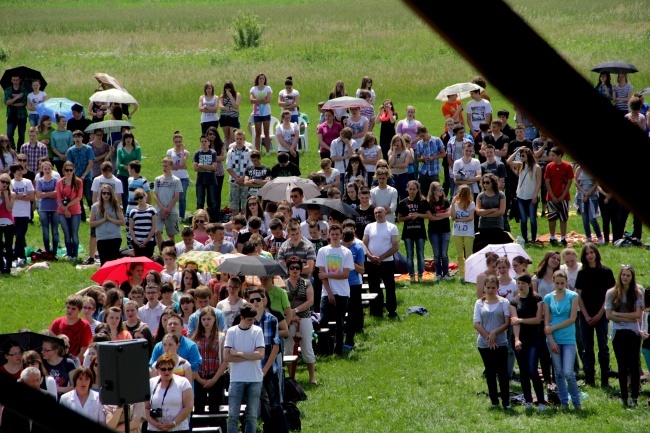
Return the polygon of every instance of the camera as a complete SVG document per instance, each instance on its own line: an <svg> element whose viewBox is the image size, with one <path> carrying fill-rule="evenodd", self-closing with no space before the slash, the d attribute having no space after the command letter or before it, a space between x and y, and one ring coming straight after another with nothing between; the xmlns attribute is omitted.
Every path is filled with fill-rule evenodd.
<svg viewBox="0 0 650 433"><path fill-rule="evenodd" d="M162 417L162 408L153 408L151 409L150 410L150 416L153 418L158 418Z"/></svg>
<svg viewBox="0 0 650 433"><path fill-rule="evenodd" d="M67 206L70 202L70 198L68 197L64 197L61 202L63 206Z"/></svg>

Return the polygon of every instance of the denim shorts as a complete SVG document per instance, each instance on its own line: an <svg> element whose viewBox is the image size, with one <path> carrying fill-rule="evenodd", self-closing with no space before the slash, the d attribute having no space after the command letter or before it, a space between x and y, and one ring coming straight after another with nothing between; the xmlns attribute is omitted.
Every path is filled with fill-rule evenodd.
<svg viewBox="0 0 650 433"><path fill-rule="evenodd" d="M271 115L268 115L264 116L253 116L254 123L269 122L271 119Z"/></svg>

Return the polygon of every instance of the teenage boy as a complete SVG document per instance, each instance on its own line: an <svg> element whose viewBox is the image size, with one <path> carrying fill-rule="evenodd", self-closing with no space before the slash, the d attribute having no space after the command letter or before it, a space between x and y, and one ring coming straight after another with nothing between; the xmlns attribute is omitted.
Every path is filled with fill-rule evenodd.
<svg viewBox="0 0 650 433"><path fill-rule="evenodd" d="M10 172L14 178L11 181L11 189L14 193L13 214L14 219L15 237L14 256L16 260L15 266L21 266L25 264L26 258L25 252L26 242L26 234L28 229L31 212L31 204L35 196L34 187L32 181L23 178L24 169L22 165L13 163L10 167ZM6 244L5 248L12 248L12 244Z"/></svg>
<svg viewBox="0 0 650 433"><path fill-rule="evenodd" d="M348 318L345 325L345 342L344 349L350 349L354 347L354 334L361 331L363 327L362 284L362 276L365 270L365 250L363 242L355 238L354 228L344 228L342 238L341 244L352 252L354 267L350 272L348 278L348 283L350 287L350 295L348 303Z"/></svg>
<svg viewBox="0 0 650 433"><path fill-rule="evenodd" d="M260 196L259 190L267 183L271 180L271 172L269 168L261 163L261 155L259 151L254 150L250 152L250 159L251 163L245 171L244 184L248 189L247 196Z"/></svg>
<svg viewBox="0 0 650 433"><path fill-rule="evenodd" d="M334 168L338 170L340 174L340 185L344 186L344 177L349 161L348 161L351 156L355 155L360 146L360 142L352 138L353 132L350 127L344 127L341 131L339 137L333 140L330 146L330 151L331 155L330 158L334 163Z"/></svg>
<svg viewBox="0 0 650 433"><path fill-rule="evenodd" d="M166 307L159 302L160 293L159 286L155 284L148 284L145 288L145 296L148 303L138 309L138 317L151 329L158 329L160 318Z"/></svg>
<svg viewBox="0 0 650 433"><path fill-rule="evenodd" d="M177 256L180 256L185 253L191 251L203 251L204 245L194 239L194 233L191 227L184 227L181 232L182 240L174 245Z"/></svg>
<svg viewBox="0 0 650 433"><path fill-rule="evenodd" d="M29 170L35 173L38 172L38 159L42 157L47 157L48 154L46 145L38 141L38 129L35 127L30 127L28 133L29 141L23 144L20 148L20 153L26 155L27 159L27 166Z"/></svg>
<svg viewBox="0 0 650 433"><path fill-rule="evenodd" d="M83 304L83 298L79 295L71 295L66 298L66 311L65 316L54 320L50 326L50 331L56 335L63 334L68 336L70 345L68 352L73 355L78 357L83 365L83 355L86 351L92 340L92 332L89 323L85 320L79 317Z"/></svg>
<svg viewBox="0 0 650 433"><path fill-rule="evenodd" d="M491 133L486 135L483 140L485 144L482 147L481 151L484 152L484 146L489 144L493 145L495 152L495 159L501 162L503 158L507 158L508 143L515 137L510 137L502 132L503 123L500 119L496 119L491 122Z"/></svg>
<svg viewBox="0 0 650 433"><path fill-rule="evenodd" d="M215 221L217 217L217 213L219 209L217 209L217 181L215 174L217 167L217 152L209 147L209 140L206 136L202 135L200 141L200 149L196 151L193 157L193 170L197 173L196 182L197 209L204 209L204 207L207 191L207 202L208 206L207 211L211 221Z"/></svg>
<svg viewBox="0 0 650 433"><path fill-rule="evenodd" d="M214 251L223 254L231 253L236 249L233 243L225 239L225 229L222 223L213 223L206 226L206 231L211 239L202 249L204 251Z"/></svg>
<svg viewBox="0 0 650 433"><path fill-rule="evenodd" d="M322 219L321 214L320 205L316 205L310 204L307 209L307 219L300 224L302 236L310 240L309 223L312 222L316 222L319 227L320 237L326 239L328 231L328 223Z"/></svg>
<svg viewBox="0 0 650 433"><path fill-rule="evenodd" d="M475 145L465 138L465 128L460 125L453 127L452 131L453 135L447 143L446 154L446 159L452 171L456 161L461 160L464 156L464 149L467 142L473 146ZM453 174L449 176L449 183L450 193L452 197L455 195L456 186L455 177ZM423 195L429 191L422 191Z"/></svg>
<svg viewBox="0 0 650 433"><path fill-rule="evenodd" d="M165 157L162 161L163 174L155 178L154 185L154 195L156 202L156 209L158 217L156 232L156 240L159 250L161 249L163 227L165 228L168 238L174 241L174 236L180 233L179 227L180 217L177 205L181 194L183 193L183 187L180 179L172 174L172 168L173 162L171 157Z"/></svg>
<svg viewBox="0 0 650 433"><path fill-rule="evenodd" d="M74 130L72 134L74 145L66 151L66 160L71 161L74 165L76 176L83 181L83 196L86 200L90 212L93 203L92 184L92 169L95 157L91 147L83 142L84 137L83 132L79 130ZM86 222L86 212L82 202L80 203L82 212L81 217L82 221Z"/></svg>
<svg viewBox="0 0 650 433"><path fill-rule="evenodd" d="M551 149L550 154L552 161L547 165L544 176L547 193L548 218L551 244L556 245L557 241L555 235L556 225L556 221L560 220L561 242L565 247L567 244L566 237L569 205L570 197L570 189L574 175L571 164L562 160L564 152L558 145Z"/></svg>
<svg viewBox="0 0 650 433"><path fill-rule="evenodd" d="M178 314L174 313L169 316L167 323L166 332L177 336L179 341L178 351L178 355L190 363L192 372L192 377L187 377L191 384L195 378L198 377L198 370L203 361L196 343L189 338L183 335L183 320ZM149 363L152 367L156 361L164 352L162 342L160 342L155 345Z"/></svg>
<svg viewBox="0 0 650 433"><path fill-rule="evenodd" d="M270 221L269 228L270 234L265 238L264 249L273 255L274 259L277 259L277 254L281 246L286 240L284 234L283 225L280 219L275 218Z"/></svg>
<svg viewBox="0 0 650 433"><path fill-rule="evenodd" d="M378 185L370 190L370 196L372 205L376 207L382 206L386 211L388 221L392 223L395 219L394 215L397 208L398 200L398 193L396 189L388 185L388 169L382 167L376 170L375 175Z"/></svg>
<svg viewBox="0 0 650 433"><path fill-rule="evenodd" d="M483 151L487 160L481 164L481 177L487 173L491 173L495 175L498 179L499 187L500 192L505 189L506 170L504 163L497 160L495 153L495 146L491 144L486 144Z"/></svg>
<svg viewBox="0 0 650 433"><path fill-rule="evenodd" d="M467 184L472 190L475 198L478 195L479 191L478 183L481 178L481 166L479 160L473 157L474 155L474 146L470 141L463 144L463 156L454 162L451 177L453 177L455 185L460 185ZM452 191L452 195L454 195L454 191Z"/></svg>
<svg viewBox="0 0 650 433"><path fill-rule="evenodd" d="M513 128L508 124L509 114L510 114L508 110L502 109L504 110L499 110L497 114L497 118L502 122L501 130L511 141L515 136L515 132Z"/></svg>
<svg viewBox="0 0 650 433"><path fill-rule="evenodd" d="M138 206L138 203L134 196L136 189L142 189L145 193L145 199L148 204L151 204L150 186L148 180L140 174L141 170L141 162L136 160L130 162L127 168L129 173L128 184L128 202L126 214L127 218L131 210ZM127 227L128 225L128 219L127 221Z"/></svg>
<svg viewBox="0 0 650 433"><path fill-rule="evenodd" d="M332 224L329 228L329 238L330 244L321 248L318 253L316 265L319 269L318 278L322 281L323 289L320 301L321 314L319 323L325 328L330 320L336 322L334 353L340 356L343 354L344 334L344 321L350 295L350 286L348 280L350 271L354 269L353 255L349 249L341 245L342 229L339 224Z"/></svg>
<svg viewBox="0 0 650 433"><path fill-rule="evenodd" d="M68 120L67 126L67 130L72 131L80 130L80 131L84 132L92 122L88 119L83 116L83 107L79 104L74 104L71 108L72 118ZM83 143L89 143L89 134L84 134Z"/></svg>
<svg viewBox="0 0 650 433"><path fill-rule="evenodd" d="M300 222L305 221L307 217L306 210L298 206L303 202L304 194L303 190L297 186L291 190L290 195L292 210L291 217L296 219Z"/></svg>
<svg viewBox="0 0 650 433"><path fill-rule="evenodd" d="M482 99L480 90L475 90L470 92L471 101L466 105L466 109L467 125L471 128L474 133L476 133L480 130L479 126L481 122L485 121L489 124L492 119L492 108L490 102L484 99Z"/></svg>
<svg viewBox="0 0 650 433"><path fill-rule="evenodd" d="M264 375L262 371L261 362L265 355L265 343L262 329L253 324L258 313L252 304L244 304L239 311L240 317L240 323L229 328L226 337L224 347L224 361L229 363L230 377L230 383L228 399L229 408L228 413L228 424L227 433L239 433L240 406L245 397L247 402L246 407L244 433L255 433L257 429L257 418L259 410L261 393ZM255 294L254 298L261 298Z"/></svg>
<svg viewBox="0 0 650 433"><path fill-rule="evenodd" d="M230 175L230 191L229 195L230 207L233 215L240 214L245 207L248 194L248 188L244 185L246 169L251 165L249 149L245 146L246 138L244 131L237 129L234 134L235 138L235 146L227 152L226 165L227 170Z"/></svg>
<svg viewBox="0 0 650 433"><path fill-rule="evenodd" d="M303 267L301 277L309 279L313 271L316 258L316 253L314 247L310 242L303 238L299 224L295 221L290 221L287 225L287 229L289 234L289 238L280 248L277 255L277 260L284 265L286 265L286 261L289 257L298 256L303 263Z"/></svg>
<svg viewBox="0 0 650 433"><path fill-rule="evenodd" d="M417 128L416 132L419 140L416 144L415 152L415 156L420 164L419 169L418 181L421 187L421 191L428 193L430 184L435 181L439 183L439 175L441 167L440 160L446 157L446 150L440 138L431 136L426 127L423 125Z"/></svg>
<svg viewBox="0 0 650 433"><path fill-rule="evenodd" d="M289 161L289 157L286 152L278 152L277 159L278 163L274 165L271 169L271 178L274 179L280 177L296 176L297 177L301 176L301 171L297 165Z"/></svg>
<svg viewBox="0 0 650 433"><path fill-rule="evenodd" d="M28 112L26 108L27 102L27 91L22 85L20 76L11 76L11 85L6 88L4 92L4 102L6 107L7 125L7 134L12 148L16 150L16 143L14 139L15 130L18 129L18 143L25 143L25 133L28 116Z"/></svg>
<svg viewBox="0 0 650 433"><path fill-rule="evenodd" d="M123 185L119 179L113 175L113 167L110 161L105 161L100 165L101 174L93 179L91 188L92 196L92 202L95 203L100 199L100 192L103 185L108 184L112 187L115 193L118 203L122 203L121 199L123 192ZM95 261L95 257L97 248L97 244L95 227L91 227L90 231L89 248L89 257L82 263L85 265L93 264Z"/></svg>

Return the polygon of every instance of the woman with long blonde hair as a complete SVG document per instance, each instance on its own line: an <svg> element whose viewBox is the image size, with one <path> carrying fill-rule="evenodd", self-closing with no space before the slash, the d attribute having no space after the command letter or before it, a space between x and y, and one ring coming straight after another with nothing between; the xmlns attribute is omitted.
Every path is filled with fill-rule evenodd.
<svg viewBox="0 0 650 433"><path fill-rule="evenodd" d="M405 141L401 135L395 135L391 140L390 145L390 149L388 153L388 163L392 171L395 187L398 191L399 199L402 200L407 196L406 188L408 180L408 168L414 159L412 149L406 147Z"/></svg>
<svg viewBox="0 0 650 433"><path fill-rule="evenodd" d="M474 220L475 206L472 191L468 185L463 184L457 190L457 194L452 201L450 211L451 209L450 218L454 221L452 233L457 254L458 269L461 276L461 282L464 282L465 266L465 260L472 253L475 234L474 229Z"/></svg>

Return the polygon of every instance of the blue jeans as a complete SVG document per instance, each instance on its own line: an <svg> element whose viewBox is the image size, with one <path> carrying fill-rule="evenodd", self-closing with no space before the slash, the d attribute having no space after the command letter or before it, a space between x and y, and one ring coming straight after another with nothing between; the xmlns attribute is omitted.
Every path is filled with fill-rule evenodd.
<svg viewBox="0 0 650 433"><path fill-rule="evenodd" d="M598 360L600 365L601 371L608 371L610 364L610 356L608 344L608 321L604 314L599 322L595 326L589 325L582 314L579 314L581 337L584 350L583 368L586 371L595 369L594 341L593 336L595 330L598 346Z"/></svg>
<svg viewBox="0 0 650 433"><path fill-rule="evenodd" d="M406 248L407 257L406 258L408 271L410 276L414 276L415 272L414 267L414 246L417 251L417 257L418 275L422 276L424 272L424 247L425 239L423 238L414 239L406 238L404 241Z"/></svg>
<svg viewBox="0 0 650 433"><path fill-rule="evenodd" d="M229 388L228 401L229 407L227 433L239 433L239 420L240 406L245 396L246 398L245 425L243 433L256 433L257 429L257 418L259 411L261 391L263 382L231 382Z"/></svg>
<svg viewBox="0 0 650 433"><path fill-rule="evenodd" d="M436 275L444 277L449 274L449 264L448 249L450 241L450 232L442 233L429 232L429 240L432 246L434 253L434 263Z"/></svg>
<svg viewBox="0 0 650 433"><path fill-rule="evenodd" d="M26 234L29 224L29 217L14 217L15 233L14 259L25 259Z"/></svg>
<svg viewBox="0 0 650 433"><path fill-rule="evenodd" d="M56 253L59 245L59 232L58 227L59 217L57 211L39 211L39 216L41 224L44 247L46 252L52 251ZM52 245L50 248L50 230L52 235Z"/></svg>
<svg viewBox="0 0 650 433"><path fill-rule="evenodd" d="M521 220L521 228L522 236L527 243L529 241L528 234L527 226L528 220L530 220L531 232L531 236L530 240L535 242L537 233L537 223L536 206L532 202L532 200L526 200L517 198Z"/></svg>
<svg viewBox="0 0 650 433"><path fill-rule="evenodd" d="M408 173L401 174L393 174L393 178L395 185L396 190L397 188L398 196L399 200L402 200L408 196L406 189L407 184L408 180ZM426 196L428 192L422 194Z"/></svg>
<svg viewBox="0 0 650 433"><path fill-rule="evenodd" d="M181 219L185 219L186 203L186 197L187 191L189 187L190 179L188 178L182 178L184 179L180 179L182 184L183 192L180 193L178 202L179 204L179 215Z"/></svg>
<svg viewBox="0 0 650 433"><path fill-rule="evenodd" d="M81 216L80 214L72 215L67 219L65 215L59 214L59 221L64 235L64 239L67 257L75 258L78 256L79 238L78 233L80 224Z"/></svg>
<svg viewBox="0 0 650 433"><path fill-rule="evenodd" d="M37 114L29 114L28 117L30 125L31 126L38 126L39 120L39 115Z"/></svg>
<svg viewBox="0 0 650 433"><path fill-rule="evenodd" d="M519 350L515 350L515 354L520 371L520 380L523 394L527 403L532 403L531 380L537 399L539 403L545 402L543 385L540 377L538 373L538 368L540 341L540 338L532 338L528 339L524 338L521 342L523 347Z"/></svg>
<svg viewBox="0 0 650 433"><path fill-rule="evenodd" d="M591 213L591 209L592 205L596 210L599 206L597 197L594 199L589 199L589 202L583 203L581 215L584 229L587 241L591 241L591 237L590 222L593 227L595 233L598 238L601 238L602 234L598 221Z"/></svg>
<svg viewBox="0 0 650 433"><path fill-rule="evenodd" d="M196 183L197 209L204 209L205 202L207 191L207 203L210 217L213 217L218 209L217 206L217 185L205 185Z"/></svg>
<svg viewBox="0 0 650 433"><path fill-rule="evenodd" d="M558 345L559 349L559 354L553 353L547 342L553 363L553 367L555 372L557 389L562 406L568 406L569 402L569 394L574 407L581 407L580 396L574 371L574 363L576 355L576 344L562 344Z"/></svg>

